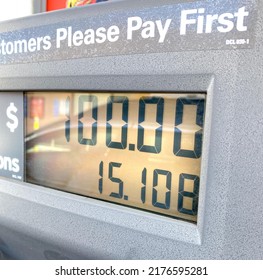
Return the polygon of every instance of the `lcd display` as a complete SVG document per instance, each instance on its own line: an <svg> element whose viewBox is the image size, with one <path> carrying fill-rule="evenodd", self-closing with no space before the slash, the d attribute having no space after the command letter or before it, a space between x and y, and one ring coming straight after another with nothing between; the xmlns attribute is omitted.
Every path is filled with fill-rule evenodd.
<svg viewBox="0 0 263 280"><path fill-rule="evenodd" d="M91 92L84 93L70 92L29 92L25 94L27 99L26 138L26 180L32 183L136 208L176 218L197 222L199 188L205 107L205 94L183 93L155 93L107 92L103 93ZM38 103L31 100L41 100L41 117L34 113L40 111Z"/></svg>

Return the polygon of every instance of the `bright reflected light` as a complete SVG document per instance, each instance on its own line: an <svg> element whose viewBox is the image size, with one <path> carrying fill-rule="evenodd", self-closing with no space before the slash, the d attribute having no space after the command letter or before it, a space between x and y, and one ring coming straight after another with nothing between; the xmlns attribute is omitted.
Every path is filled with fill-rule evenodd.
<svg viewBox="0 0 263 280"><path fill-rule="evenodd" d="M8 20L26 16L31 15L33 12L33 0L14 0L12 1L0 0L0 21Z"/></svg>

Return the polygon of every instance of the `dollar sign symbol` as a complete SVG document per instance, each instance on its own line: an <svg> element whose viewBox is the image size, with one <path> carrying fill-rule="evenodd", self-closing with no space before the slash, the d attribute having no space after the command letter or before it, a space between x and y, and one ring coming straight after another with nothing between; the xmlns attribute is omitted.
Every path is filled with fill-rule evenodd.
<svg viewBox="0 0 263 280"><path fill-rule="evenodd" d="M18 119L16 115L13 113L16 113L18 109L16 107L14 104L14 103L11 102L6 111L7 116L12 122L9 121L6 123L7 127L11 130L9 131L13 133L18 126Z"/></svg>

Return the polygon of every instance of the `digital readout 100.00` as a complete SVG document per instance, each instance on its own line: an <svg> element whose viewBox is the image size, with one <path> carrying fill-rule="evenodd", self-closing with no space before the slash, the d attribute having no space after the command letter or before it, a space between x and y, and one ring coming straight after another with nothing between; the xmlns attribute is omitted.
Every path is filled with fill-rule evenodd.
<svg viewBox="0 0 263 280"><path fill-rule="evenodd" d="M204 119L204 110L205 102L203 98L191 97L181 97L176 100L176 110L173 135L173 152L174 156L196 159L201 157L202 147L202 138ZM156 96L142 96L139 100L137 143L137 149L139 152L157 154L161 152L162 146L163 123L164 107L164 98ZM126 96L110 96L107 98L106 113L106 136L105 143L108 148L123 150L127 149L127 141L129 117L129 98ZM80 95L78 99L78 144L94 146L97 144L98 116L98 96L92 95ZM199 177L196 175L181 173L179 176L178 199L178 205L177 210L179 213L196 216L198 208L199 182ZM152 206L157 208L170 209L171 194L172 174L169 170L155 169L153 173ZM181 145L182 137L182 132L179 127L183 123L184 109L188 105L196 106L196 114L195 123L200 129L194 133L194 145L193 150L182 149ZM156 114L154 122L158 123L158 127L154 130L154 145L148 145L144 143L144 139L145 129L142 124L145 120L146 108L149 104L156 106ZM108 179L118 185L118 192L111 192L110 197L127 200L128 198L124 193L124 182L119 178L113 177L113 169L121 167L122 163L116 162L109 162L108 167ZM114 103L122 106L121 118L124 123L119 129L120 137L121 141L113 141L112 136L113 125L110 123L113 117ZM67 142L69 142L71 133L70 102L69 96L66 101L66 116L68 120L65 123L65 135ZM159 176L164 176L166 183L166 192L164 201L158 201L158 193L157 189ZM146 180L147 168L144 168L141 173L141 202L145 204L147 183ZM99 194L103 194L103 181L105 165L103 161L100 161L98 169L99 176L98 185ZM87 102L91 107L91 112L93 123L89 124L84 124L81 120L85 115L84 106ZM193 191L186 191L184 187L185 179L193 181ZM184 207L184 197L192 198L192 204L190 209ZM90 138L84 137L84 126L90 125L91 133ZM131 150L135 150L134 146Z"/></svg>

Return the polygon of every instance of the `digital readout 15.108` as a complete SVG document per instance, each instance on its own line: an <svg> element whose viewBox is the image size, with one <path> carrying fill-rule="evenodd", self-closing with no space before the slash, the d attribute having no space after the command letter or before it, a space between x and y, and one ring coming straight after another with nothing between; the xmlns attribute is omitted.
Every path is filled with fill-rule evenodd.
<svg viewBox="0 0 263 280"><path fill-rule="evenodd" d="M202 137L203 133L205 101L204 95L181 95L176 98L164 94L142 95L136 98L128 94L108 95L104 106L99 105L99 101L102 95L96 94L79 94L77 101L77 135L78 143L82 145L96 146L99 138L104 137L105 148L123 151L131 151L150 154L161 154L165 137L172 138L172 149L169 153L166 149L162 161L166 156L178 158L174 163L175 170L182 160L192 160L194 175L187 172L178 172L176 181L177 186L173 188L173 171L156 167L149 171L147 165L151 157L143 163L146 167L140 168L140 202L128 202L128 195L125 195L125 178L129 173L120 178L112 174L122 167L122 163L114 160L105 161L99 160L97 169L99 174L97 186L100 196L103 192L106 180L114 185L117 190L108 192L108 198L104 195L102 199L141 208L147 201L147 191L151 187L150 205L144 207L149 210L165 214L177 217L195 216L198 210L199 178L200 160L202 149ZM65 140L71 142L71 111L72 105L69 96L66 101ZM98 119L102 109L105 113L105 124L101 125L105 131L103 136L99 131ZM165 107L171 100L175 100L175 113L172 118L170 111L165 117L165 111L170 109ZM166 127L167 118L174 120L173 129L164 135L163 131ZM137 101L136 120L134 116L130 119L131 105ZM129 134L136 133L136 144L128 144ZM170 205L176 190L177 194L176 209ZM129 155L125 152L121 158L118 154L117 158L122 160ZM190 182L191 187L187 190L185 186L186 181ZM184 141L192 142L187 144L189 148L184 148ZM149 185L147 181L148 176L152 178ZM108 172L105 179L105 171L106 167ZM84 122L85 116L89 121ZM188 115L192 116L188 122ZM84 129L88 128L89 133ZM197 218L192 217L191 221ZM136 132L131 132L135 128ZM188 134L188 138L183 136Z"/></svg>

